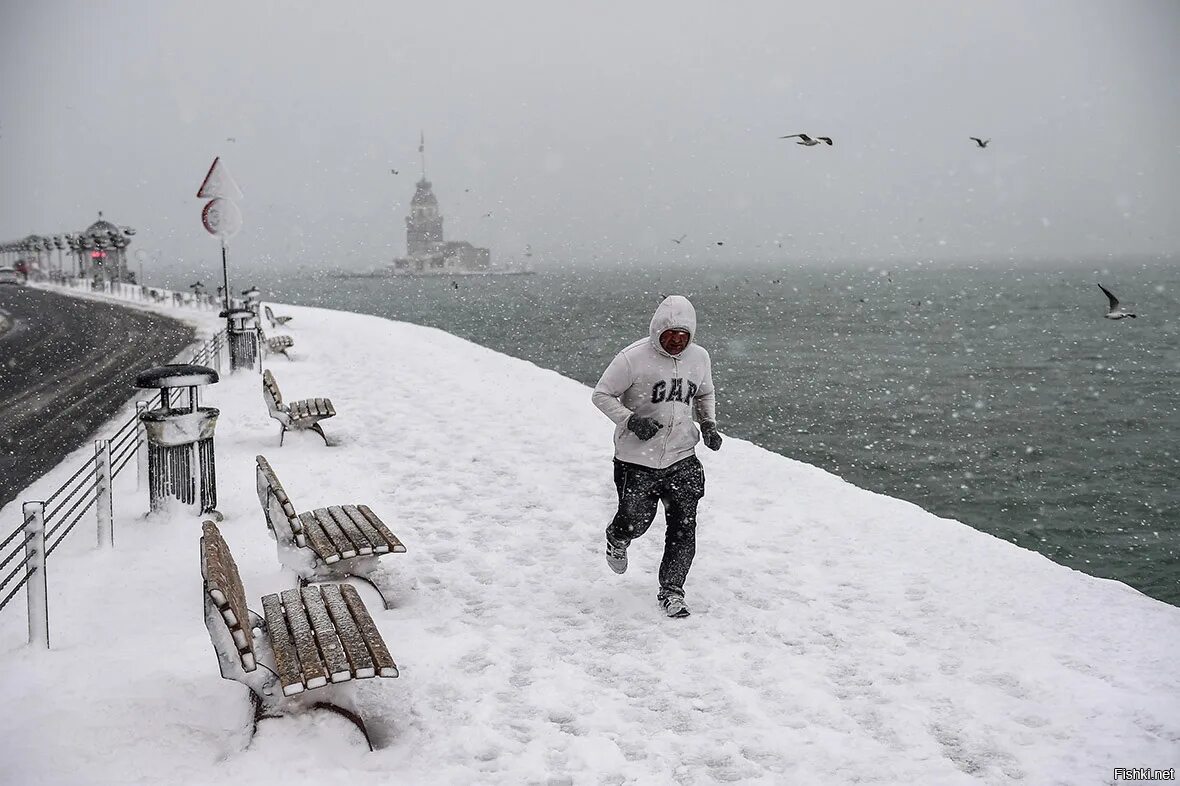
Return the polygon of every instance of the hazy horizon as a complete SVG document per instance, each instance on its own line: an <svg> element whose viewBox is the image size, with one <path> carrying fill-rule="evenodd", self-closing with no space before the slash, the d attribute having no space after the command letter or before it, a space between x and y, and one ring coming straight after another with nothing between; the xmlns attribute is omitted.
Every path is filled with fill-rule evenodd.
<svg viewBox="0 0 1180 786"><path fill-rule="evenodd" d="M981 260L1173 257L1180 249L1180 50L1180 7L1171 2L996 4L846 3L786 7L767 3L726 10L706 3L603 4L575 10L522 1L475 7L443 2L419 7L204 3L194 7L128 2L109 9L73 0L49 6L8 4L2 12L0 102L0 241L83 229L98 216L138 228L130 251L145 250L147 279L220 268L218 242L201 229L197 188L215 154L221 156L242 189L245 227L230 243L231 270L367 269L404 253L407 206L420 173L419 132L426 134L427 174L439 199L447 237L490 247L494 263L528 262L538 268L630 264L771 264ZM803 147L777 137L798 132L831 135L834 146ZM981 150L969 136L993 140Z"/></svg>

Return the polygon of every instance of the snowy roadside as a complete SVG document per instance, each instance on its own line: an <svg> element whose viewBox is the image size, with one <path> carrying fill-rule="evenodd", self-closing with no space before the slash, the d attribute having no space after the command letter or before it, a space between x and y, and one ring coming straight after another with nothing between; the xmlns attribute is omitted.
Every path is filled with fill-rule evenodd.
<svg viewBox="0 0 1180 786"><path fill-rule="evenodd" d="M286 397L331 396L339 415L323 424L334 445L326 448L314 434L290 434L281 450L255 373L239 372L206 389L205 403L222 409L217 434L219 510L252 607L266 593L293 585L276 560L254 490L254 455L266 454L298 510L340 503L368 503L406 544L409 553L386 558L397 578L394 609L373 614L401 669L400 679L361 682L361 706L387 729L391 744L374 753L363 750L345 723L327 713L265 722L247 749L245 687L220 678L201 612L197 516L143 517L148 504L127 473L116 486L115 551L96 552L92 534L76 532L49 561L52 651L26 650L23 609L7 609L0 622L7 783L207 784L228 777L258 784L678 783L919 782L942 783L1103 783L1115 767L1180 765L1179 610L1118 583L1093 578L904 502L860 490L827 473L730 437L720 453L701 451L708 479L700 516L697 560L686 588L695 614L684 621L663 618L654 599L662 524L633 546L629 573L615 577L602 561L602 531L614 510L610 429L582 384L431 328L322 309L274 306L292 315L293 359L267 360ZM50 489L69 461L38 483Z"/></svg>

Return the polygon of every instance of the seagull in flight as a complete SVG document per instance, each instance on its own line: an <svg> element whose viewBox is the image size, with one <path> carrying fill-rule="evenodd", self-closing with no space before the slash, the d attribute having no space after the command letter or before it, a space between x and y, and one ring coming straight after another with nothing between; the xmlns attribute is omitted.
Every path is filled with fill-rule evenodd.
<svg viewBox="0 0 1180 786"><path fill-rule="evenodd" d="M682 234L679 238L673 239L671 239L673 243L677 244L677 245L681 244L684 239L686 238L686 234Z"/></svg>
<svg viewBox="0 0 1180 786"><path fill-rule="evenodd" d="M829 146L833 145L832 138L823 136L813 138L806 134L801 133L778 137L781 139L788 139L798 137L800 141L795 144L810 146L814 146L824 142Z"/></svg>
<svg viewBox="0 0 1180 786"><path fill-rule="evenodd" d="M990 142L990 138L985 140L975 137L968 137L976 143L979 148L986 148Z"/></svg>
<svg viewBox="0 0 1180 786"><path fill-rule="evenodd" d="M399 173L400 172L396 169L392 169L391 167L391 170L390 170L393 175L398 175Z"/></svg>
<svg viewBox="0 0 1180 786"><path fill-rule="evenodd" d="M227 142L236 143L236 138L234 137L227 137L226 140Z"/></svg>
<svg viewBox="0 0 1180 786"><path fill-rule="evenodd" d="M1119 306L1119 301L1116 296L1100 284L1099 288L1105 293L1109 301L1109 308L1107 312L1104 316L1108 319L1116 320L1126 318L1137 318L1137 315L1129 312Z"/></svg>

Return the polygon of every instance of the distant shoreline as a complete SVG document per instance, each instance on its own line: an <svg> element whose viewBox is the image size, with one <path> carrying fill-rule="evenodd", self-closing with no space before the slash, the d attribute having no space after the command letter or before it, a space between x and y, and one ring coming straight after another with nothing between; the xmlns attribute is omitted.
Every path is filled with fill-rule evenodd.
<svg viewBox="0 0 1180 786"><path fill-rule="evenodd" d="M501 271L465 271L421 272L389 272L381 271L359 272L351 272L339 271L329 275L333 278L387 278L391 279L404 278L447 278L499 276L536 275L536 270L503 270Z"/></svg>

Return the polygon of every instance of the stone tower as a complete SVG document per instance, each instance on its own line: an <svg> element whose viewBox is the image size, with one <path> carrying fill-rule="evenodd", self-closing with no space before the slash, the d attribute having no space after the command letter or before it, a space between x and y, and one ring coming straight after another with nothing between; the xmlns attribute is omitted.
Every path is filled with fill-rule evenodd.
<svg viewBox="0 0 1180 786"><path fill-rule="evenodd" d="M412 257L429 255L440 251L443 241L443 219L439 212L438 202L432 191L431 183L424 178L417 183L416 190L411 202L410 214L406 217L407 239L407 255Z"/></svg>
<svg viewBox="0 0 1180 786"><path fill-rule="evenodd" d="M416 186L416 190L411 202L410 215L406 216L407 238L407 255L411 257L425 256L440 252L443 244L443 219L439 212L438 201L432 191L432 184L426 179L424 148L424 135L420 135L419 151L422 156L422 176Z"/></svg>

